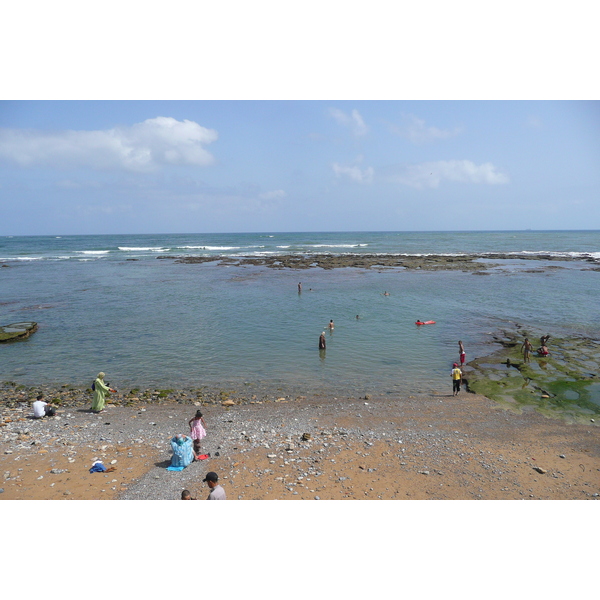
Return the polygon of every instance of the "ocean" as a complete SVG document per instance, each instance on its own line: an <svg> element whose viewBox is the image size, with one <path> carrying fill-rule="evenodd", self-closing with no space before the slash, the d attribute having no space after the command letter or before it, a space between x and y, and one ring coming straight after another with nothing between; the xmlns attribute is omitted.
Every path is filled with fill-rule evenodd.
<svg viewBox="0 0 600 600"><path fill-rule="evenodd" d="M600 270L600 231L501 231L495 232L379 232L187 234L0 237L0 326L23 321L37 321L39 330L26 340L0 345L0 380L24 384L89 385L100 370L118 390L135 387L240 389L254 385L281 394L321 393L338 395L444 393L451 389L450 368L458 356L458 340L463 340L468 360L491 353L491 333L518 323L535 332L600 339ZM487 253L509 254L483 276L457 270L410 270L399 268L272 269L262 265L236 265L214 262L182 265L170 257L308 255L314 254L477 255L483 267L489 260ZM325 330L327 351L318 351L318 337ZM415 320L436 320L436 325L417 327ZM331 319L336 324L332 332L325 328Z"/></svg>

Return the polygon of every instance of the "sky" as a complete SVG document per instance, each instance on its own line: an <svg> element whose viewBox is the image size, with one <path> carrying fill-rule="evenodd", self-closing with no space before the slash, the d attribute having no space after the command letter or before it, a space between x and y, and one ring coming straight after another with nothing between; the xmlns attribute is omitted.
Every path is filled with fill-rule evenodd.
<svg viewBox="0 0 600 600"><path fill-rule="evenodd" d="M338 2L306 0L300 4L262 1L208 5L180 0L173 12L139 10L138 2L106 3L101 11L65 0L37 4L33 19L29 3L14 3L5 8L0 46L4 60L0 81L0 235L313 231L390 231L534 229L600 229L600 80L596 76L597 34L594 19L581 19L574 0L572 13L510 0L485 5L461 0L402 7L402 12L383 2L358 3L353 10L341 10Z"/></svg>
<svg viewBox="0 0 600 600"><path fill-rule="evenodd" d="M600 223L600 101L278 101L239 100L227 101L0 101L0 202L3 216L0 226L1 235L295 231L562 229L595 229Z"/></svg>

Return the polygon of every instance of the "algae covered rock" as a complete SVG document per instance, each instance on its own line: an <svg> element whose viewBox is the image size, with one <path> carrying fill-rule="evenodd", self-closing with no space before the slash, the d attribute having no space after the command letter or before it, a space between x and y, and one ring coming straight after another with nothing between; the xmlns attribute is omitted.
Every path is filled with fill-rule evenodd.
<svg viewBox="0 0 600 600"><path fill-rule="evenodd" d="M480 394L518 411L528 406L547 416L564 418L568 421L580 421L591 416L600 415L600 383L597 376L600 366L600 342L582 337L564 338L552 337L549 345L550 353L544 357L533 351L529 362L525 362L521 349L528 332L503 330L494 336L494 342L501 347L491 354L469 362L465 371L468 390ZM537 336L529 331L529 338L535 341Z"/></svg>
<svg viewBox="0 0 600 600"><path fill-rule="evenodd" d="M20 322L4 326L0 326L0 342L7 342L26 338L37 330L37 322Z"/></svg>

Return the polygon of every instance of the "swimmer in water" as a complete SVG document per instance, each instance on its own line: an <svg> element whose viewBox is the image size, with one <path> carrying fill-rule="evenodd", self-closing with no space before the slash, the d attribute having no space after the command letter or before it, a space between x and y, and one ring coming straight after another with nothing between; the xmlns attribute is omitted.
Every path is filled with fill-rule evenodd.
<svg viewBox="0 0 600 600"><path fill-rule="evenodd" d="M335 329L334 328L334 324L333 320L330 320L329 325L328 323L328 328L331 330Z"/></svg>

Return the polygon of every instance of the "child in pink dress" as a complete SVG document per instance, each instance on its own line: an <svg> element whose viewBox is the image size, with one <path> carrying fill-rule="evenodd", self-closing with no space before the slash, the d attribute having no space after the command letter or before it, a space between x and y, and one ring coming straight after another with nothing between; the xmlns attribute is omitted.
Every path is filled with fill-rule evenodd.
<svg viewBox="0 0 600 600"><path fill-rule="evenodd" d="M189 421L190 431L190 436L194 441L194 450L195 454L199 454L200 444L200 440L206 436L206 429L205 431L206 424L202 416L202 412L199 410L197 410L195 417Z"/></svg>

